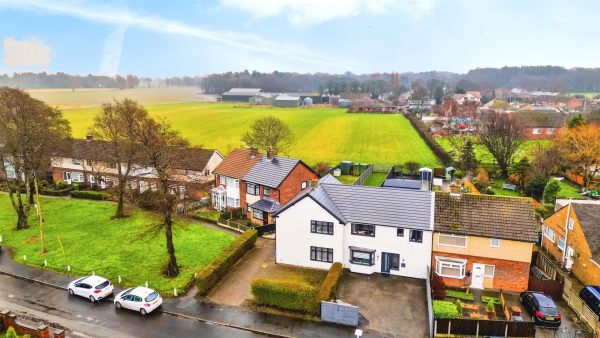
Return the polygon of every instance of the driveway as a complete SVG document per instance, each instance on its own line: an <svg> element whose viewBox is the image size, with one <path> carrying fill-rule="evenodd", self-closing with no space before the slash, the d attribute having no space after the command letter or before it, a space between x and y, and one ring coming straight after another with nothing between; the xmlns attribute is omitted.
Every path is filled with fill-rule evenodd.
<svg viewBox="0 0 600 338"><path fill-rule="evenodd" d="M343 275L336 293L337 298L360 307L360 312L369 322L367 328L381 332L387 337L405 337L409 338L428 337L429 331L425 281L417 279L395 276L384 277L378 274L364 275L347 272Z"/></svg>
<svg viewBox="0 0 600 338"><path fill-rule="evenodd" d="M561 325L559 329L551 329L537 328L536 333L536 338L593 338L593 334L590 333L586 325L578 321L578 318L575 312L569 307L565 301L561 299L559 300L554 299L561 315Z"/></svg>
<svg viewBox="0 0 600 338"><path fill-rule="evenodd" d="M274 264L275 258L275 240L265 239L259 237L254 248L247 253L242 259L233 266L228 274L213 289L208 295L208 299L215 303L236 306L240 306L247 299L251 299L251 294L250 287L251 281L259 272L270 264Z"/></svg>

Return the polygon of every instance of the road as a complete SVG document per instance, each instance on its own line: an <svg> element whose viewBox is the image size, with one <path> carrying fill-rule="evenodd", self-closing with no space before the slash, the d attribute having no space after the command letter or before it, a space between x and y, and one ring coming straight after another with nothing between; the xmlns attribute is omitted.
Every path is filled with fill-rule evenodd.
<svg viewBox="0 0 600 338"><path fill-rule="evenodd" d="M18 279L4 275L0 275L0 308L27 314L67 328L71 331L69 336L76 337L211 337L261 337L262 335L234 328L206 323L191 319L178 317L162 313L152 313L144 317L132 311L117 311L109 300L93 303L83 298L77 297L70 297L65 291L51 287Z"/></svg>

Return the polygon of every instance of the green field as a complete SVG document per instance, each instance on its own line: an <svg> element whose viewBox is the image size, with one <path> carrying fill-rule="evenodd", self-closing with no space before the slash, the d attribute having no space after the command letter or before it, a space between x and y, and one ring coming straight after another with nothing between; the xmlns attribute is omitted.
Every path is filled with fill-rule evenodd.
<svg viewBox="0 0 600 338"><path fill-rule="evenodd" d="M476 143L474 148L476 157L481 164L494 164L496 163L494 158L485 147L480 144ZM538 144L547 145L551 141L546 139L535 140L531 139L532 140L526 140L523 145L516 157L516 162L526 156L531 149ZM457 152L453 147L451 143L448 138L443 137L439 137L435 140L447 151L454 150L457 156L459 156Z"/></svg>
<svg viewBox="0 0 600 338"><path fill-rule="evenodd" d="M567 94L570 96L581 95L588 99L591 99L600 94L600 93L596 92L574 92Z"/></svg>
<svg viewBox="0 0 600 338"><path fill-rule="evenodd" d="M192 87L171 87L167 88L136 88L130 89L100 88L96 89L86 88L85 89L79 88L74 90L62 88L48 89L31 89L26 91L33 97L41 100L53 106L57 106L62 109L67 109L87 107L97 107L105 102L109 102L115 99L129 98L137 101L143 104L150 104L184 102L203 101L210 99L201 93L199 88Z"/></svg>
<svg viewBox="0 0 600 338"><path fill-rule="evenodd" d="M175 287L182 291L191 280L194 273L209 263L226 247L234 240L233 236L195 224L177 220L174 229L174 244L181 274L172 280L161 276L161 268L167 262L166 246L163 232L152 234L148 229L160 223L156 215L135 209L129 219L111 220L115 207L115 203L57 198L41 198L44 212L47 253L44 257L40 253L39 229L34 208L32 211L29 230L14 231L16 217L6 193L0 193L0 232L4 244L16 248L15 260L23 263L23 254L27 256L26 264L41 266L46 258L49 268L65 273L68 265L72 267L74 276L89 274L93 271L117 283L117 276L121 275L125 286L143 285L147 280L150 287L170 295Z"/></svg>
<svg viewBox="0 0 600 338"><path fill-rule="evenodd" d="M280 118L289 124L296 137L295 143L286 155L304 160L311 165L321 161L334 165L343 160L365 163L379 163L398 164L413 160L425 166L439 166L439 161L403 115L373 114L348 114L345 109L324 107L298 108L280 108L261 106L259 107L241 103L176 103L172 104L149 105L145 106L152 115L165 118L193 144L209 148L216 148L225 155L233 149L242 146L241 139L250 126L257 118L272 115ZM64 115L71 123L75 137L83 138L99 108L64 110Z"/></svg>

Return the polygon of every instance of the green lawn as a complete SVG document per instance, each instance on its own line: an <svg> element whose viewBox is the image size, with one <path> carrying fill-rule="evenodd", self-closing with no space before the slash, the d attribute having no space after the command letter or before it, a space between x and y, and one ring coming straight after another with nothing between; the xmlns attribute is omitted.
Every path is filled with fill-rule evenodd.
<svg viewBox="0 0 600 338"><path fill-rule="evenodd" d="M380 187L387 175L387 173L380 173L374 172L366 179L363 185L368 186Z"/></svg>
<svg viewBox="0 0 600 338"><path fill-rule="evenodd" d="M564 182L564 180L560 180L562 181L559 181L560 190L557 195L557 198L570 198L579 199L584 198L580 194L580 189L569 184Z"/></svg>
<svg viewBox="0 0 600 338"><path fill-rule="evenodd" d="M502 184L506 183L513 184L515 184L511 181L498 178L496 178L490 184L491 188L495 195L506 196L520 197L521 196L519 192L518 187L514 191L506 189L502 189Z"/></svg>
<svg viewBox="0 0 600 338"><path fill-rule="evenodd" d="M351 185L355 183L358 179L358 176L348 175L341 175L338 177L336 177L340 182L344 184Z"/></svg>
<svg viewBox="0 0 600 338"><path fill-rule="evenodd" d="M174 243L181 272L177 278L169 279L162 277L161 268L167 260L164 232L153 234L147 230L160 223L155 214L133 209L131 217L120 220L111 220L115 207L114 203L58 198L42 198L42 205L44 212L47 253L44 257L40 253L39 230L34 208L31 215L29 229L18 231L14 230L16 218L7 195L0 192L0 232L5 244L16 249L16 261L23 263L23 255L27 256L26 264L42 266L45 258L50 269L65 272L67 265L71 266L75 275L89 274L93 271L116 282L117 276L121 275L125 286L141 285L147 280L150 287L167 294L172 292L174 287L181 291L192 279L194 272L205 266L234 240L233 236L195 224L177 220L174 229ZM61 242L64 249L64 255L60 246Z"/></svg>
<svg viewBox="0 0 600 338"><path fill-rule="evenodd" d="M165 118L193 144L209 148L215 148L225 154L242 145L240 141L251 125L257 118L272 115L280 118L288 124L296 136L295 143L287 155L301 159L311 165L322 161L334 166L344 159L362 163L381 163L398 164L413 160L424 166L437 166L441 164L404 116L385 114L347 114L346 109L319 107L280 108L263 106L257 107L242 103L174 103L145 106L152 115ZM93 120L98 108L64 110L64 115L71 123L74 135L80 138L84 137Z"/></svg>
<svg viewBox="0 0 600 338"><path fill-rule="evenodd" d="M474 148L475 150L475 154L477 158L481 164L494 164L496 163L494 158L485 147L481 145L476 143ZM521 149L518 153L516 157L517 161L521 159L527 155L532 148L538 144L547 145L551 140L544 139L536 140L530 139L525 141ZM453 147L451 143L448 138L443 137L439 137L435 140L447 151L455 150L456 155L455 157L459 156L459 154ZM475 141L474 137L471 138Z"/></svg>

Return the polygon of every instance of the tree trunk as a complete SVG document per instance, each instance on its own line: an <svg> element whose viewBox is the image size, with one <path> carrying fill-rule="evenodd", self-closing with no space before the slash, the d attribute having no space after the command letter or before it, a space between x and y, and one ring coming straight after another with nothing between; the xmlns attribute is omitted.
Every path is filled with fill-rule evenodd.
<svg viewBox="0 0 600 338"><path fill-rule="evenodd" d="M27 221L27 217L23 211L22 209L17 211L18 220L17 221L16 230L20 230L27 229L29 226Z"/></svg>
<svg viewBox="0 0 600 338"><path fill-rule="evenodd" d="M168 277L175 277L179 275L179 270L176 259L175 250L173 243L172 224L172 205L171 198L169 195L168 189L165 189L165 200L164 221L166 240L167 250L169 258L168 262L164 269L164 275Z"/></svg>
<svg viewBox="0 0 600 338"><path fill-rule="evenodd" d="M125 191L124 186L124 182L120 182L119 184L118 191L118 198L116 212L114 218L124 218L126 217L124 207L124 195Z"/></svg>

